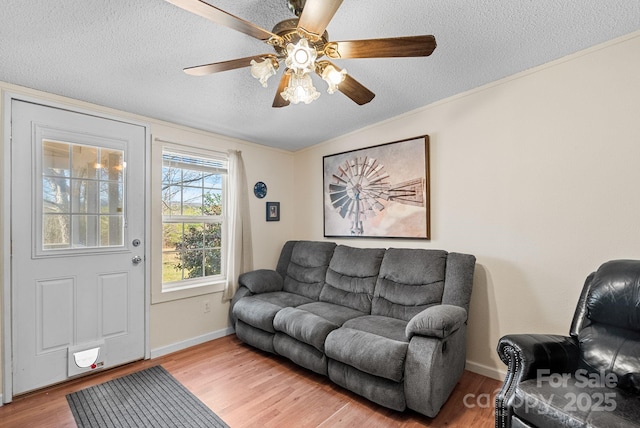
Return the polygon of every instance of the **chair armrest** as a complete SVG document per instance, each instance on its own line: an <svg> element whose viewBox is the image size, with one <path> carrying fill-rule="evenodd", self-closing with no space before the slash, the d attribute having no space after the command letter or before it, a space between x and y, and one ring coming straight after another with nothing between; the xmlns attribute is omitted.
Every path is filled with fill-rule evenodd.
<svg viewBox="0 0 640 428"><path fill-rule="evenodd" d="M458 306L442 304L429 307L420 312L413 317L406 326L405 333L408 339L415 335L434 337L444 339L462 326L467 321L467 310Z"/></svg>
<svg viewBox="0 0 640 428"><path fill-rule="evenodd" d="M244 286L252 292L256 294L268 292L281 291L283 288L283 278L276 271L268 269L260 269L241 274L238 280L240 285Z"/></svg>
<svg viewBox="0 0 640 428"><path fill-rule="evenodd" d="M515 335L506 335L499 340L497 351L500 358L508 367L508 371L519 374L518 382L534 378L538 375L538 370L543 369L552 373L570 373L578 368L579 356L579 347L576 339L572 337L557 335L529 334L519 334Z"/></svg>
<svg viewBox="0 0 640 428"><path fill-rule="evenodd" d="M506 335L499 340L497 351L500 358L507 366L507 373L503 384L495 399L496 427L510 428L515 402L515 390L520 382L540 376L547 376L552 373L570 373L578 368L579 358L579 347L576 339L572 337L557 335L529 334Z"/></svg>

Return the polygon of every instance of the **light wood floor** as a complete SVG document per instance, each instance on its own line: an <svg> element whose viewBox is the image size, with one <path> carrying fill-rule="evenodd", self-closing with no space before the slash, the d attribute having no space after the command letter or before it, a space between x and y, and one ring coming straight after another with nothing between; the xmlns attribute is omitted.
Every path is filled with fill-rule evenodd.
<svg viewBox="0 0 640 428"><path fill-rule="evenodd" d="M494 427L493 400L501 382L466 371L437 418L430 419L412 411L396 412L379 406L333 384L325 377L299 367L283 358L262 352L243 344L233 335L158 358L134 363L71 381L39 391L14 398L13 402L0 407L0 426L4 428L75 427L75 422L65 399L66 394L152 366L160 364L233 428L248 427L376 427Z"/></svg>

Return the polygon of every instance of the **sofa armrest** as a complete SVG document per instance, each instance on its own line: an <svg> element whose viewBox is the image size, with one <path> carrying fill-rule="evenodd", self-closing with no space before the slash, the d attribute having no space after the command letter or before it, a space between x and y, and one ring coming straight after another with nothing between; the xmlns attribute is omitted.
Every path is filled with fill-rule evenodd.
<svg viewBox="0 0 640 428"><path fill-rule="evenodd" d="M254 294L250 290L243 286L239 286L238 290L236 292L232 298L230 302L229 311L229 318L231 322L231 325L235 327L237 320L233 313L233 309L237 302L243 298Z"/></svg>
<svg viewBox="0 0 640 428"><path fill-rule="evenodd" d="M459 329L467 320L467 311L459 306L449 305L444 304L432 306L415 315L406 326L405 333L409 340L414 335L442 338L441 339L448 337L452 333Z"/></svg>
<svg viewBox="0 0 640 428"><path fill-rule="evenodd" d="M569 373L578 368L579 358L579 347L576 339L572 337L557 335L529 334L506 335L499 340L497 351L500 358L507 366L507 373L503 384L495 399L496 426L510 428L515 398L515 390L520 382L540 376L547 376L552 373Z"/></svg>
<svg viewBox="0 0 640 428"><path fill-rule="evenodd" d="M253 271L247 272L240 275L238 280L240 285L245 287L255 294L278 291L283 290L283 279L280 274L273 270L267 269L259 269Z"/></svg>

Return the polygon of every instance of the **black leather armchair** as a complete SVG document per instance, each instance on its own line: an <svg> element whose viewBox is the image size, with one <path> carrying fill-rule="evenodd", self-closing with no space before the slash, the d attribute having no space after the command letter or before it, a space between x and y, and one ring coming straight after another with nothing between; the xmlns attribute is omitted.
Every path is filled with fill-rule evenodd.
<svg viewBox="0 0 640 428"><path fill-rule="evenodd" d="M496 428L519 427L604 427L640 427L640 260L614 260L603 264L598 270L588 276L579 299L568 336L535 334L520 334L503 336L499 341L497 351L502 361L508 366L506 378L495 402Z"/></svg>

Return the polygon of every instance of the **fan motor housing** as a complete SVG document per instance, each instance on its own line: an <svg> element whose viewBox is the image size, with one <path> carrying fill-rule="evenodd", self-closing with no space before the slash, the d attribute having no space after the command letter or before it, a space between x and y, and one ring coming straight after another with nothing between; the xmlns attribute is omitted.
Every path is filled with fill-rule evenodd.
<svg viewBox="0 0 640 428"><path fill-rule="evenodd" d="M281 46L275 45L274 48L279 55L283 56L287 56L286 47L289 43L295 44L302 38L297 28L298 26L298 18L291 18L277 23L273 28L272 32L282 38L283 42ZM318 52L319 56L321 55L329 39L328 33L326 30L320 39L314 41L308 39L309 46L313 48Z"/></svg>

